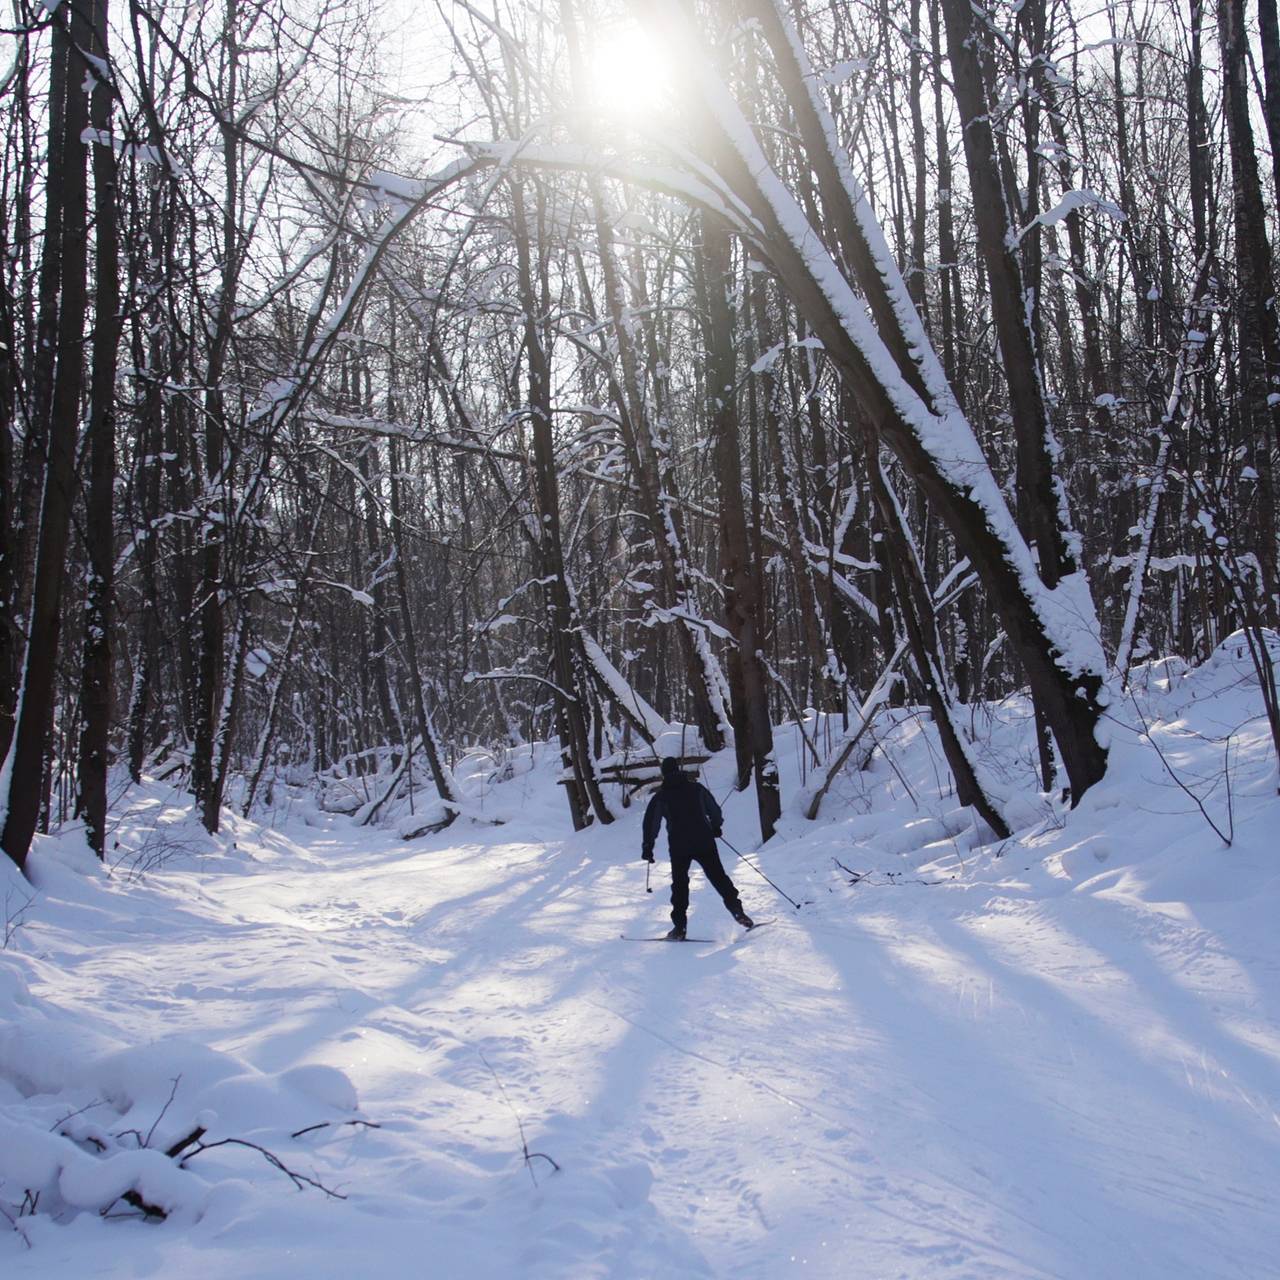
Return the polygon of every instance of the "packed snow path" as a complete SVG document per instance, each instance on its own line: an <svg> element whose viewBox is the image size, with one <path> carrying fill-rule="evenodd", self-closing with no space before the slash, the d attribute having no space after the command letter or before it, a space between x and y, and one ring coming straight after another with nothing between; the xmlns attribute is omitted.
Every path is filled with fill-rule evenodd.
<svg viewBox="0 0 1280 1280"><path fill-rule="evenodd" d="M886 876L903 858L801 824L766 866L815 901L795 914L746 868L727 857L750 912L779 917L768 929L744 937L695 871L691 929L715 943L633 946L618 935L666 928L667 863L658 861L649 897L637 851L638 818L566 838L549 804L528 814L517 840L501 829L460 829L411 845L334 820L254 838L229 858L97 890L52 922L29 925L30 986L114 1037L145 1044L164 1034L216 1047L270 1073L313 1062L341 1068L358 1087L361 1114L382 1127L332 1130L280 1154L350 1197L338 1204L242 1159L243 1194L218 1196L190 1228L77 1222L40 1231L35 1250L3 1245L6 1273L205 1276L732 1277L1260 1277L1280 1274L1277 951L1223 947L1209 902L1200 915L1074 890L1078 875L1053 886L1027 856L1001 873L930 885ZM832 851L872 873L855 887L832 869ZM1233 937L1252 938L1255 926L1221 903ZM517 1112L532 1150L554 1158L523 1164ZM59 952L59 966L40 966L41 948Z"/></svg>

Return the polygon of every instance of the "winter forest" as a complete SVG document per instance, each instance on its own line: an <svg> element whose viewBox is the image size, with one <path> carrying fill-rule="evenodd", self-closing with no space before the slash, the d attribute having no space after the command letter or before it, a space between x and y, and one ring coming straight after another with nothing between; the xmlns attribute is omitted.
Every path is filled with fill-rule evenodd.
<svg viewBox="0 0 1280 1280"><path fill-rule="evenodd" d="M437 1239L442 1276L750 1275L1048 1277L1274 1275L1280 1234L1261 1204L1280 1189L1280 946L1271 938L1280 720L1280 311L1280 34L1274 0L512 0L305 0L13 0L0 40L0 837L5 863L0 1041L0 1257L50 1276L102 1251L179 1250L192 1274L299 1275L269 1244L268 1214L322 1275L419 1274L422 1243ZM844 1043L865 1013L939 1091L957 1041L927 1002L851 1012L817 991L896 990L898 966L947 987L950 1012L1001 984L951 936L981 917L1048 987L1111 972L1140 1031L1081 1046L1050 999L1019 990L1020 1022L995 1016L958 1068L973 1125L935 1163L907 1151L934 1122L895 1111L896 1166L858 1124L862 1102L907 1069ZM822 1137L793 1158L831 1188L789 1200L738 1126L689 1138L722 1103L710 1081L681 1115L620 1118L552 1096L557 1037L570 1036L584 1078L601 1026L585 993L533 999L532 985L597 965L612 1014L733 1075L762 1109L786 1103ZM666 756L704 781L725 813L725 866L772 931L697 968L697 947L619 949L666 906L663 863L640 888L641 819ZM300 1001L409 980L367 934L334 943L369 973L326 985L279 940L234 960L236 928L273 929L288 917L299 931L408 930L436 985L399 998L426 1076L364 1083L339 1039L256 1040ZM1064 1034L1093 1139L1051 1132L1043 1099L1009 1092L1000 1045L1026 1035L1034 1079L1055 1078ZM364 1228L332 1223L381 1177L396 1188L382 1263L338 1262ZM756 1171L701 1218L680 1219L663 1188L721 1186L727 1161ZM1190 1161L1239 1195L1207 1210L1169 1168ZM410 1132L382 1119L439 1086L450 1110ZM854 1160L856 1146L910 1221L890 1229ZM712 888L694 876L695 933L728 933ZM697 1007L623 1003L646 976ZM162 1222L169 1243L132 1243L115 1217ZM518 867L543 888L520 914L508 899ZM982 1155L1009 1104L1025 1133ZM975 1162L1002 1164L999 1195L973 1189ZM1165 1054L1204 1075L1175 1097ZM440 1166L394 1182L423 1143ZM738 1060L754 1028L780 1057ZM1036 1170L1025 1218L1008 1188ZM694 1169L662 1161L702 1140ZM259 1022L235 1022L228 987ZM908 958L894 938L936 941ZM460 986L475 964L494 989Z"/></svg>

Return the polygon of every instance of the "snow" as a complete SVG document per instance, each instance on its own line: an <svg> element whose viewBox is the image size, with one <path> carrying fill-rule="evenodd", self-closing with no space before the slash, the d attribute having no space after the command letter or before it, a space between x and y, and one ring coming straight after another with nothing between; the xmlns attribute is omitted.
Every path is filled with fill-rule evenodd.
<svg viewBox="0 0 1280 1280"><path fill-rule="evenodd" d="M269 650L263 647L256 647L248 652L245 659L245 670L251 678L259 679L267 673L271 665L272 656Z"/></svg>
<svg viewBox="0 0 1280 1280"><path fill-rule="evenodd" d="M456 766L464 814L486 795L506 826L459 822L414 844L323 811L299 788L273 831L226 813L222 836L204 836L182 795L151 781L130 791L113 827L115 867L102 869L71 831L36 841L30 883L0 864L6 947L0 951L0 1209L0 1270L6 1277L96 1275L589 1277L1082 1278L1276 1276L1280 1234L1280 971L1277 777L1252 665L1240 637L1230 637L1200 669L1173 658L1132 668L1130 697L1112 705L1110 773L1071 811L1036 791L1031 709L1019 698L972 709L980 751L1024 799L1016 836L990 846L948 790L934 732L917 708L880 708L867 740L872 761L850 760L813 824L802 819L805 753L792 726L775 731L786 809L776 841L757 851L754 797L731 792L732 751L713 757L702 776L726 810L726 837L803 906L795 912L725 847L748 912L775 922L745 937L696 878L691 923L710 943L637 947L617 937L665 928L665 865L645 895L637 805L610 826L572 834L552 746L523 747L512 770L475 751ZM150 1224L121 1202L105 1221L96 1210L129 1189L171 1216ZM130 871L150 829L164 829L168 860ZM1168 773L1171 768L1233 839L1227 848ZM827 750L841 729L811 717L806 731ZM203 1128L185 1160L164 1152ZM305 1179L296 1186L262 1151Z"/></svg>
<svg viewBox="0 0 1280 1280"><path fill-rule="evenodd" d="M596 639L583 629L580 633L586 658L596 676L606 684L616 702L624 706L629 716L634 716L648 734L655 739L669 731L669 725L646 700L642 698L625 679L609 659Z"/></svg>
<svg viewBox="0 0 1280 1280"><path fill-rule="evenodd" d="M1126 215L1118 206L1089 189L1080 189L1065 192L1053 207L1037 215L1029 226L1020 234L1019 239L1035 225L1052 226L1057 225L1072 213L1082 209L1096 209L1105 214L1116 222L1126 221Z"/></svg>
<svg viewBox="0 0 1280 1280"><path fill-rule="evenodd" d="M110 131L86 126L81 132L80 141L87 145L99 145L113 149L122 157L135 159L143 164L166 169L175 177L189 177L186 170L161 148L151 145L131 143L115 138ZM96 85L91 75L86 77L84 89L86 93L92 92ZM102 73L108 69L99 59L92 59ZM110 81L110 74L104 74L102 79Z"/></svg>
<svg viewBox="0 0 1280 1280"><path fill-rule="evenodd" d="M825 82L833 87L839 87L855 75L870 70L870 64L866 59L859 58L839 62L821 73L822 78Z"/></svg>

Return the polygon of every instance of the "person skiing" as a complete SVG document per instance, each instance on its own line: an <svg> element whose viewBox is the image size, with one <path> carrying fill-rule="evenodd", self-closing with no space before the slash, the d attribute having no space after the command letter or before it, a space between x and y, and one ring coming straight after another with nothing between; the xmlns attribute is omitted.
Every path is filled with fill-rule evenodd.
<svg viewBox="0 0 1280 1280"><path fill-rule="evenodd" d="M654 862L653 847L663 819L667 822L669 855L672 869L671 915L673 926L666 936L670 940L684 940L686 935L690 863L697 862L735 920L748 930L755 924L744 911L737 889L722 865L715 841L722 831L722 812L708 789L682 771L676 759L668 757L661 760L662 784L647 806L643 822L642 860Z"/></svg>

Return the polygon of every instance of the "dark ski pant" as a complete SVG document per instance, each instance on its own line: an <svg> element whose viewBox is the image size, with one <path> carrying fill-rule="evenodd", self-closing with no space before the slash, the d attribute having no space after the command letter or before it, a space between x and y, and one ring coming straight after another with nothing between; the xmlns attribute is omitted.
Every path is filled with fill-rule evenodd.
<svg viewBox="0 0 1280 1280"><path fill-rule="evenodd" d="M707 879L719 894L727 910L735 916L742 913L742 905L737 890L722 864L715 845L696 852L671 853L670 858L672 871L671 918L677 928L686 928L689 897L689 876L691 864L695 862L701 867Z"/></svg>

